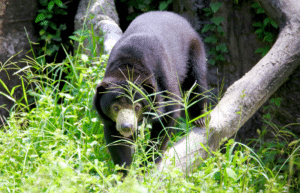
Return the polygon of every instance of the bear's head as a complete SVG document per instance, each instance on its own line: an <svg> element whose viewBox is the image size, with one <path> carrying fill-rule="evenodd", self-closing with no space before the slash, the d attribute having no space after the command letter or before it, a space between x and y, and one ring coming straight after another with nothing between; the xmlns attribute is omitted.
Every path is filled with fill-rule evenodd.
<svg viewBox="0 0 300 193"><path fill-rule="evenodd" d="M106 76L101 83L97 86L94 101L94 105L100 116L101 120L105 122L109 121L116 125L116 129L122 136L126 137L130 137L137 129L138 123L142 122L143 118L148 115L144 112L150 112L149 100L153 101L155 99L154 95L148 97L148 101L145 97L146 95L153 94L155 89L151 83L151 77L147 79L148 78L141 79L141 76L131 76L131 81L127 80L130 78L122 76L122 74L118 74L118 77L115 72L112 76ZM139 78L132 78L137 77Z"/></svg>

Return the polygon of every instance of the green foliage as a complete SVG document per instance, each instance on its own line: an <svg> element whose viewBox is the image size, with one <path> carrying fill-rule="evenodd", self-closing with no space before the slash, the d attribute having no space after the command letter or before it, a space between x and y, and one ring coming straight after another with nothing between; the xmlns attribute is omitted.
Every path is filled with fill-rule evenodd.
<svg viewBox="0 0 300 193"><path fill-rule="evenodd" d="M66 16L68 14L66 10L67 6L60 0L39 0L40 7L42 7L42 8L38 10L38 14L35 20L35 24L36 23L40 26L39 35L40 37L39 42L41 42L46 46L43 46L42 50L39 51L38 55L44 54L48 56L53 56L59 49L60 45L62 41L61 36L61 32L67 29L66 24L67 23L61 23L57 20L55 20L55 16L57 17L58 15L62 17Z"/></svg>
<svg viewBox="0 0 300 193"><path fill-rule="evenodd" d="M129 21L133 20L135 18L142 13L158 10L162 11L167 10L169 6L173 1L174 0L168 0L164 1L160 0L159 1L153 0L121 0L121 2L127 2L129 7L135 8L136 12L129 15L126 19Z"/></svg>
<svg viewBox="0 0 300 193"><path fill-rule="evenodd" d="M299 155L300 142L299 138L295 135L289 130L289 126L298 126L299 128L299 123L292 124L281 127L273 123L272 118L281 110L280 107L282 98L276 97L278 98L272 98L269 100L269 104L264 106L264 111L263 120L266 124L262 128L257 130L259 137L258 139L252 139L252 143L253 143L259 147L257 153L266 167L271 168L274 173L275 177L279 177L286 182L290 190L289 192L299 189L299 180L300 175L295 172L300 170L300 153ZM274 140L269 141L271 135Z"/></svg>
<svg viewBox="0 0 300 193"><path fill-rule="evenodd" d="M222 43L218 42L218 38L213 34L216 34L222 36L224 35L224 31L221 25L221 24L225 19L222 17L213 17L210 19L211 23L207 24L205 24L201 32L202 33L210 32L212 34L211 35L205 38L203 42L210 44L212 48L206 53L211 56L211 57L208 62L210 64L214 66L216 62L225 60L224 55L224 53L228 53L228 49L225 43ZM210 7L208 8L204 8L205 14L208 17L210 17L215 13L222 7L222 3L218 2L214 2L216 3L210 3Z"/></svg>
<svg viewBox="0 0 300 193"><path fill-rule="evenodd" d="M278 28L278 24L270 18L266 16L262 22L257 22L252 25L256 28L255 34L256 33L258 37L262 42L273 43L274 43L275 39L274 36L275 36L273 32L271 31L275 31L272 29L276 29ZM262 57L267 54L271 47L271 46L268 45L263 48L259 48L254 52L257 53L261 53ZM256 10L256 14L261 14L259 15L265 14L265 12L263 8L257 3L255 3L251 6Z"/></svg>
<svg viewBox="0 0 300 193"><path fill-rule="evenodd" d="M270 170L266 170L265 167L257 154L250 148L243 144L236 142L231 138L225 146L226 154L222 154L219 152L213 152L213 156L209 159L205 160L199 168L198 172L195 172L192 176L192 178L195 178L197 184L204 188L202 191L207 192L269 192L281 190L284 191L285 189L284 184L276 184L275 187L270 185L272 181L273 172Z"/></svg>
<svg viewBox="0 0 300 193"><path fill-rule="evenodd" d="M19 69L26 74L21 76L24 81L33 84L34 88L23 94L28 98L33 98L34 107L26 111L26 104L17 104L11 111L11 115L6 124L0 131L0 166L1 170L0 181L0 192L7 192L153 192L270 192L275 191L287 192L286 184L289 176L284 173L277 174L278 168L283 167L280 171L286 171L286 164L276 165L269 164L276 158L270 154L274 148L267 143L261 154L256 154L248 147L239 143L234 143L231 139L226 145L226 153L212 152L206 160L202 160L202 164L188 176L173 166L164 169L160 172L156 170L153 163L148 163L146 167L139 167L147 160L147 156L152 156L152 152L145 152L145 147L149 142L149 126L144 123L141 127L136 142L132 144L136 147L132 165L128 168L129 174L122 182L121 177L116 171L122 167L114 166L108 153L104 140L103 127L97 119L95 111L91 109L95 86L103 77L107 56L96 58L89 58L85 55L79 53L75 57L69 56L63 63L57 64L55 68L69 68L68 80L62 91L57 90L57 82L62 80L53 81L46 75L34 73L43 71L42 66L32 58L25 61L32 68ZM191 120L187 117L184 124L179 129L187 132L191 127ZM190 90L181 101L185 108L197 101L188 102ZM297 167L298 155L294 153L289 164ZM297 148L297 141L290 145ZM279 100L275 99L273 104L277 104ZM57 104L61 96L63 101Z"/></svg>
<svg viewBox="0 0 300 193"><path fill-rule="evenodd" d="M99 35L96 35L94 31L94 27L92 23L90 28L85 24L84 24L83 28L74 32L75 33L71 36L69 36L70 39L76 42L77 45L78 43L78 50L74 52L79 54L82 53L89 53L89 55L91 55L95 58L98 56L103 54L103 48L104 36L99 37ZM84 41L87 41L88 43L88 47L84 47ZM91 20L94 16L93 16L89 19Z"/></svg>
<svg viewBox="0 0 300 193"><path fill-rule="evenodd" d="M269 103L271 104L264 106L264 111L267 112L263 115L263 119L266 120L271 121L272 117L271 119L271 113L276 111L280 105L282 98L274 98L270 99Z"/></svg>
<svg viewBox="0 0 300 193"><path fill-rule="evenodd" d="M20 76L24 90L22 100L15 100L14 89L9 89L2 80L0 84L7 90L6 96L17 103L10 111L10 117L4 122L8 123L0 130L0 192L139 192L288 192L290 186L295 185L298 179L291 179L293 168L299 167L299 141L295 141L289 144L290 152L289 157L278 164L276 157L273 153L273 149L282 150L287 146L268 143L257 154L249 147L231 140L225 145L225 155L219 151L211 152L206 160L196 157L202 164L190 174L185 174L173 166L157 171L153 163L149 163L144 167L140 167L146 160L148 156L152 156L151 152L145 152L145 147L149 142L149 126L143 123L138 134L137 142L132 143L135 147L134 161L128 170L128 176L122 180L117 170L123 167L113 165L105 144L102 124L98 121L96 113L92 108L92 101L95 91L96 84L102 80L108 56L94 57L89 57L78 50L75 56L67 55L67 59L61 63L42 65L34 59L28 58L22 61L28 65L16 72ZM185 110L196 101L190 101L189 97L194 88L183 94L184 98L174 102L179 102ZM185 122L177 127L183 131L190 131L192 122L187 115ZM44 73L45 69L51 69L58 78L54 80ZM0 66L0 72L10 68L16 64L8 62ZM66 82L60 78L63 71L69 71ZM62 90L58 90L59 81L64 81L65 85ZM280 105L280 99L275 99L271 102L276 106ZM85 38L76 35L80 43ZM95 47L91 46L89 52L94 53ZM206 146L201 146L208 151ZM129 85L134 87L134 83Z"/></svg>

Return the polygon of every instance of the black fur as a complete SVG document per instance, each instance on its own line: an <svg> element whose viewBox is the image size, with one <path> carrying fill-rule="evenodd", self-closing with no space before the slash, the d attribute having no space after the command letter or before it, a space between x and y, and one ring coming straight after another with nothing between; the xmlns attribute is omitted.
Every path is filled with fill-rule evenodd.
<svg viewBox="0 0 300 193"><path fill-rule="evenodd" d="M158 12L149 12L141 15L132 21L125 33L112 49L108 62L104 79L97 87L94 102L96 108L104 125L105 139L108 144L120 139L121 135L116 129L116 123L109 119L100 104L101 100L110 100L115 97L115 89L110 85L127 85L126 78L139 84L149 93L167 91L173 94L171 97L176 98L181 96L180 87L183 92L188 90L193 86L195 82L199 85L195 88L194 93L203 93L207 87L206 78L206 57L203 43L197 33L184 18L174 13L156 11ZM156 106L161 114L169 112L168 116L161 117L160 119L166 128L173 127L175 123L175 119L179 117L181 108L178 104L174 104L166 106L164 102L172 100L158 94L155 98ZM130 166L132 161L130 147L123 145L115 145L113 146L108 146L111 155L115 164ZM166 136L163 127L158 119L153 119L152 124L151 139L156 139L160 136ZM189 109L189 117L194 118L200 115L204 107L205 99L201 100ZM158 149L165 150L168 141L168 137L163 137ZM195 94L190 98L200 99ZM166 131L170 134L173 131L169 129ZM108 91L112 91L104 95L103 92ZM146 106L145 102L142 106Z"/></svg>

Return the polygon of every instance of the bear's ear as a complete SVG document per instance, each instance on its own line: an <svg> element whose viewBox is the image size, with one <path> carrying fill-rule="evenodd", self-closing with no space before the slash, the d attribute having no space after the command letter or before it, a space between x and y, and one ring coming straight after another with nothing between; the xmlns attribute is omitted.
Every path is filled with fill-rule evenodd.
<svg viewBox="0 0 300 193"><path fill-rule="evenodd" d="M105 92L108 87L108 84L105 82L101 82L101 83L97 85L96 89L96 93L94 94L99 95L100 95L104 92Z"/></svg>
<svg viewBox="0 0 300 193"><path fill-rule="evenodd" d="M102 95L106 90L108 86L109 85L105 82L101 82L101 83L97 85L94 98L93 102L94 106L94 107L97 111L100 116L101 120L104 116L105 117L104 113L103 113L101 108L100 105L100 100Z"/></svg>

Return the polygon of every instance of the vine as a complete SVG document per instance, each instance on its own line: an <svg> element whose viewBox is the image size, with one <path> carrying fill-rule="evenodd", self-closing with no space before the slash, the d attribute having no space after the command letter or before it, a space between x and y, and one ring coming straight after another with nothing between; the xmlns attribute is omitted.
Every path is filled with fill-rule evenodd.
<svg viewBox="0 0 300 193"><path fill-rule="evenodd" d="M228 52L227 44L219 42L217 38L212 34L218 34L222 36L224 35L224 31L221 25L221 23L225 20L224 17L213 17L209 20L212 22L205 24L201 32L201 33L210 32L211 35L205 38L204 42L209 44L211 45L211 49L206 53L211 56L209 60L208 61L209 64L214 65L218 61L224 61L225 59L223 54ZM218 2L214 2L216 3L210 3L209 7L203 9L207 17L210 17L215 13L222 7L222 3Z"/></svg>
<svg viewBox="0 0 300 193"><path fill-rule="evenodd" d="M253 25L256 29L255 33L256 33L259 39L263 42L270 44L262 48L258 48L255 52L256 53L261 53L262 57L267 54L271 47L271 46L269 45L274 43L276 34L274 32L278 27L277 23L270 18L265 15L261 15L264 14L265 14L265 12L263 8L257 3L253 3L255 4L252 4L252 8L253 8L256 10L256 14L260 15L264 18L262 22L260 21L253 24Z"/></svg>
<svg viewBox="0 0 300 193"><path fill-rule="evenodd" d="M42 49L38 51L38 55L40 55L44 54L47 56L53 56L59 49L61 42L62 44L61 32L67 29L67 27L66 23L60 23L58 19L57 20L57 16L65 16L69 13L65 10L67 10L67 6L60 0L39 0L39 4L40 8L38 11L38 14L35 20L35 24L36 23L40 26L39 35L40 36L38 41L43 45Z"/></svg>
<svg viewBox="0 0 300 193"><path fill-rule="evenodd" d="M142 13L144 13L150 11L159 10L163 11L168 9L169 5L174 1L172 0L163 1L149 0L121 0L121 2L127 2L128 6L128 7L132 7L135 11L128 16L127 17L126 19L129 21L133 20L135 18Z"/></svg>

